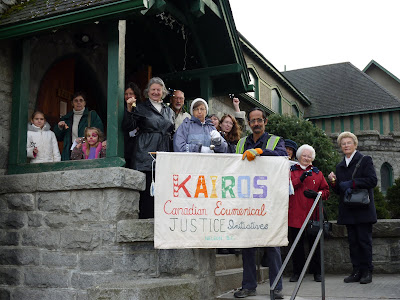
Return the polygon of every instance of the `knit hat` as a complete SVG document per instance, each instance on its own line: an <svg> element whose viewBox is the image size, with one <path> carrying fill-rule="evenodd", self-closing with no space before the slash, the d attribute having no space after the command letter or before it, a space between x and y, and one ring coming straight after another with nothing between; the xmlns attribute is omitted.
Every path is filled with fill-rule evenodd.
<svg viewBox="0 0 400 300"><path fill-rule="evenodd" d="M190 107L190 114L193 115L193 108L194 104L200 101L205 105L206 111L206 116L208 113L208 105L206 101L204 99L200 98L197 98L193 100Z"/></svg>
<svg viewBox="0 0 400 300"><path fill-rule="evenodd" d="M293 156L297 155L296 154L296 152L298 148L297 143L292 140L288 139L285 139L285 147L288 147L293 149L294 150L294 154Z"/></svg>

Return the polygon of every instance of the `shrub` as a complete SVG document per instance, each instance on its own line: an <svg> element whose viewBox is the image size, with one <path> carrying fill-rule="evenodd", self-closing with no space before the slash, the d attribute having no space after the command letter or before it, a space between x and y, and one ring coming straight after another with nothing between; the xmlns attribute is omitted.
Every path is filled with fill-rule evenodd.
<svg viewBox="0 0 400 300"><path fill-rule="evenodd" d="M380 190L379 187L375 187L374 190L374 201L378 219L390 219L391 217L390 213L388 209L388 204L384 196Z"/></svg>
<svg viewBox="0 0 400 300"><path fill-rule="evenodd" d="M395 180L395 181L394 185L392 187L388 188L387 192L386 197L388 201L388 209L393 219L397 219L400 218L400 177Z"/></svg>

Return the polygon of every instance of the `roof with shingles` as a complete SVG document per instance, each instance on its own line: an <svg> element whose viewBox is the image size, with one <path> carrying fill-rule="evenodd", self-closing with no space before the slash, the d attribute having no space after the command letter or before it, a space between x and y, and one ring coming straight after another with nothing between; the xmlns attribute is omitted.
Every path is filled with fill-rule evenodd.
<svg viewBox="0 0 400 300"><path fill-rule="evenodd" d="M121 0L31 0L24 3L15 5L8 10L0 19L0 25L8 25L21 22L59 15L65 13L79 10L83 8L92 7L120 1Z"/></svg>
<svg viewBox="0 0 400 300"><path fill-rule="evenodd" d="M349 62L341 63L314 67L290 71L282 72L282 74L306 96L313 103L306 110L305 117L311 118L317 117L363 113L370 111L382 110L396 108L400 108L400 100L384 88L369 76L361 71Z"/></svg>

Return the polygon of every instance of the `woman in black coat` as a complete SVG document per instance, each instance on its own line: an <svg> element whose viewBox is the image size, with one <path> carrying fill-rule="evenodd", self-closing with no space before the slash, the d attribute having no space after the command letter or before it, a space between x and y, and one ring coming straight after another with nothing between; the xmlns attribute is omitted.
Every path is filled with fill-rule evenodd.
<svg viewBox="0 0 400 300"><path fill-rule="evenodd" d="M372 273L373 269L372 260L372 225L377 222L377 218L373 195L373 190L377 183L377 178L371 156L364 156L356 150L358 143L357 137L352 132L344 132L339 135L337 140L338 144L345 156L343 160L336 166L336 174L332 172L327 176L334 191L340 195L338 224L346 225L347 229L351 262L353 266L353 270L352 274L344 279L344 283L357 282L364 284L372 282ZM351 193L355 188L360 189L368 189L369 193L370 203L364 207L359 207L348 206L342 202L346 193ZM352 180L352 176L357 164L363 158L359 167Z"/></svg>
<svg viewBox="0 0 400 300"><path fill-rule="evenodd" d="M136 169L135 163L136 147L136 137L138 134L137 128L131 130L124 130L124 155L126 163L126 168ZM126 86L124 95L125 105L125 110L126 108L128 99L131 103L130 106L135 106L141 102L141 93L139 87L135 83L129 82Z"/></svg>
<svg viewBox="0 0 400 300"><path fill-rule="evenodd" d="M154 197L150 195L150 190L152 178L152 163L153 159L148 152L154 152L161 151L170 152L171 136L174 129L174 111L162 102L168 92L162 79L157 77L154 77L150 79L144 92L145 97L148 98L145 102L137 103L137 105L132 105L134 102L133 98L127 100L122 125L122 129L128 132L138 128L138 134L136 144L135 161L137 170L146 174L146 190L140 193L139 212L139 218L145 219L154 217Z"/></svg>

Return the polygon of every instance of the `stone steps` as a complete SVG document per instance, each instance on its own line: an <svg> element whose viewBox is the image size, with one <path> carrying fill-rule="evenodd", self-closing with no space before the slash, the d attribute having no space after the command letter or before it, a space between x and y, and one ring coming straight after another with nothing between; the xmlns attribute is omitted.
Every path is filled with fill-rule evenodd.
<svg viewBox="0 0 400 300"><path fill-rule="evenodd" d="M169 278L150 278L148 279L141 279L106 283L88 289L88 300L115 300L138 299L164 299L185 300L189 299L198 300L202 300L199 290L200 286L199 280L193 279Z"/></svg>
<svg viewBox="0 0 400 300"><path fill-rule="evenodd" d="M242 274L243 270L242 265L242 259L241 255L230 254L222 255L216 254L215 289L216 299L230 299L228 294L225 296L229 298L224 298L226 293L235 289L241 288L242 280ZM257 275L259 279L259 282L264 282L269 279L268 271L268 267L261 267L257 271Z"/></svg>

